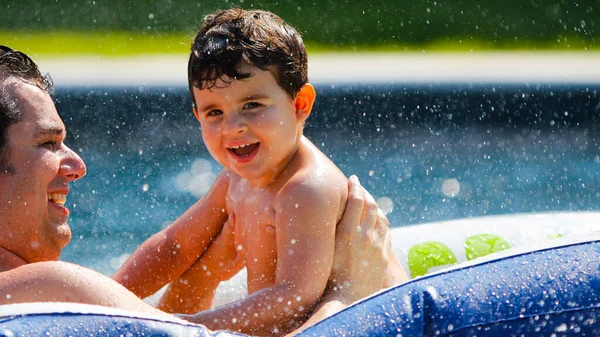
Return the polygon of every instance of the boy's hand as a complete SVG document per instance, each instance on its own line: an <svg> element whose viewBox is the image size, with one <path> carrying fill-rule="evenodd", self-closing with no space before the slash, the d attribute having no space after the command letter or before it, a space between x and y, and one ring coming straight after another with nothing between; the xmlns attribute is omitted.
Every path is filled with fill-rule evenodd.
<svg viewBox="0 0 600 337"><path fill-rule="evenodd" d="M219 283L228 280L236 274L243 268L244 264L235 248L234 239L235 217L232 213L220 232L207 249L189 269L171 283L159 301L157 308L167 312L176 313L194 313L211 308L214 295Z"/></svg>
<svg viewBox="0 0 600 337"><path fill-rule="evenodd" d="M374 199L360 184L356 176L350 176L349 181L349 191L347 204L342 218L337 227L336 233L334 263L325 296L333 296L347 305L372 294L382 288L391 250L391 235L387 218L378 207Z"/></svg>
<svg viewBox="0 0 600 337"><path fill-rule="evenodd" d="M238 273L244 266L244 262L236 250L234 237L235 235L235 215L232 213L215 239L209 246L205 252L192 267L193 268L197 265L201 265L204 270L212 274L221 281L226 281Z"/></svg>

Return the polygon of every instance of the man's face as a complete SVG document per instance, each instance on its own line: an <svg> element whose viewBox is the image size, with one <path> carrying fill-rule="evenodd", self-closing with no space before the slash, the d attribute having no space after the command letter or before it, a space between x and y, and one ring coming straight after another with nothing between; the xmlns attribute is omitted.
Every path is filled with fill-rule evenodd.
<svg viewBox="0 0 600 337"><path fill-rule="evenodd" d="M18 107L23 113L23 120L8 127L4 152L11 169L9 172L0 172L0 215L0 246L11 251L30 263L39 261L58 260L61 251L71 240L71 232L67 222L69 211L64 205L69 191L68 182L81 178L86 172L86 167L81 158L63 143L66 135L65 127L48 93L31 84L15 79L8 79L1 88L18 99Z"/></svg>

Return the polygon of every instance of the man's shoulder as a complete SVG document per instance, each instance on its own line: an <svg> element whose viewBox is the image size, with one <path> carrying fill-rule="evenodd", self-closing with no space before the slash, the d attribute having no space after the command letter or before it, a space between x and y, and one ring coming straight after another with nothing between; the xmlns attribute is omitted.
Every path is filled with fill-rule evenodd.
<svg viewBox="0 0 600 337"><path fill-rule="evenodd" d="M61 261L45 261L41 262L38 262L26 264L1 273L0 275L9 275L13 277L43 278L48 281L55 278L63 278L74 274L75 273L86 273L90 271L89 269L69 262Z"/></svg>
<svg viewBox="0 0 600 337"><path fill-rule="evenodd" d="M0 300L0 304L34 301L62 300L66 297L65 292L74 284L80 284L80 281L96 273L84 267L70 263L61 261L45 261L43 262L31 263L0 273L0 288L12 296L8 298Z"/></svg>

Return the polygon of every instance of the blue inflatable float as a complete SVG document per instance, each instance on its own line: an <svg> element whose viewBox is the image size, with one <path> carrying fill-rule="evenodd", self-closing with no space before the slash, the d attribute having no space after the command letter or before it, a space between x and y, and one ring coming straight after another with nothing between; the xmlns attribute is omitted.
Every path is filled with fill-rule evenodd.
<svg viewBox="0 0 600 337"><path fill-rule="evenodd" d="M596 233L541 244L533 250L522 247L511 250L509 254L467 265L463 264L456 268L423 277L384 291L354 305L305 331L301 336L495 336L600 336L600 234Z"/></svg>
<svg viewBox="0 0 600 337"><path fill-rule="evenodd" d="M348 308L302 332L301 336L554 336L600 336L600 233L586 233L537 243L533 247L522 246L457 265L448 269L414 279L402 285L385 290ZM125 311L85 305L48 303L0 305L0 336L240 336L226 332L211 333L201 326L159 319Z"/></svg>

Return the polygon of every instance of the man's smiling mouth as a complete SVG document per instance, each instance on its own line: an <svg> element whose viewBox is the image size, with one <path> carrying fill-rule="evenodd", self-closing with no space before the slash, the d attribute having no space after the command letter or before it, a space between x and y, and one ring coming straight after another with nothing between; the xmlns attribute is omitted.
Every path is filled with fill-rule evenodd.
<svg viewBox="0 0 600 337"><path fill-rule="evenodd" d="M47 196L47 200L60 205L64 205L66 201L66 198L67 194L59 193L48 193Z"/></svg>

